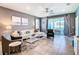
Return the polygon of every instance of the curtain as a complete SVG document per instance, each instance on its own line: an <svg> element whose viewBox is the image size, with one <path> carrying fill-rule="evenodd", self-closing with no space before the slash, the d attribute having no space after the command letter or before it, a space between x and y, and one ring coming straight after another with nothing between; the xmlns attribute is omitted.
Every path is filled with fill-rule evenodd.
<svg viewBox="0 0 79 59"><path fill-rule="evenodd" d="M73 12L72 14L68 14L64 16L64 35L69 36L75 35L75 14Z"/></svg>

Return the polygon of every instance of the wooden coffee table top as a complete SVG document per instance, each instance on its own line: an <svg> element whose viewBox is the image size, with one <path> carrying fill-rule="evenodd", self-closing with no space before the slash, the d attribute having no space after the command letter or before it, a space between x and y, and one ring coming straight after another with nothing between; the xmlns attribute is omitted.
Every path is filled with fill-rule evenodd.
<svg viewBox="0 0 79 59"><path fill-rule="evenodd" d="M15 41L17 42L12 42L8 45L11 47L14 47L22 44L21 43L20 41Z"/></svg>

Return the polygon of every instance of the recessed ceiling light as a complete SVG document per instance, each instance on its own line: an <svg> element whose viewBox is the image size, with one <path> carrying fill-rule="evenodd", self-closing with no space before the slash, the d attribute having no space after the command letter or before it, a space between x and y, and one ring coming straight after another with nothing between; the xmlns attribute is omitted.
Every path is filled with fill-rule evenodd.
<svg viewBox="0 0 79 59"><path fill-rule="evenodd" d="M26 10L29 11L31 10L31 7L30 6L26 6Z"/></svg>

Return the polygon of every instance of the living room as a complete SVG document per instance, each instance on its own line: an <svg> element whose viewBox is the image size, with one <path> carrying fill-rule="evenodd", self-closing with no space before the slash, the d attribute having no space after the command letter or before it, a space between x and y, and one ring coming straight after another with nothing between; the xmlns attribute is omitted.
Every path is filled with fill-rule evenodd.
<svg viewBox="0 0 79 59"><path fill-rule="evenodd" d="M77 26L78 24L76 25L75 19L77 19L79 14L78 15L79 4L77 3L0 3L0 47L1 51L0 49L0 54L7 55L13 54L13 55L17 54L15 55L73 55L77 54L76 48L77 50L76 44L78 44L74 41L77 40L73 37L77 37L79 33L79 31L77 30L79 26ZM5 36L7 37L9 38L5 38Z"/></svg>

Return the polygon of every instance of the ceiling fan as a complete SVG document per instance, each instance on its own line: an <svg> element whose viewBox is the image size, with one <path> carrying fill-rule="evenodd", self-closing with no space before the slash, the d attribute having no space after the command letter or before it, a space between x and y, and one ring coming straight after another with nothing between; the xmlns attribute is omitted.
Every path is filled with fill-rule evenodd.
<svg viewBox="0 0 79 59"><path fill-rule="evenodd" d="M54 11L53 10L49 8L45 8L44 11L41 12L41 14L48 14L49 15L54 14Z"/></svg>

